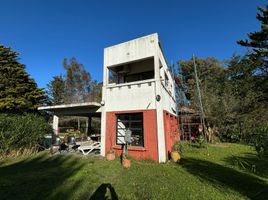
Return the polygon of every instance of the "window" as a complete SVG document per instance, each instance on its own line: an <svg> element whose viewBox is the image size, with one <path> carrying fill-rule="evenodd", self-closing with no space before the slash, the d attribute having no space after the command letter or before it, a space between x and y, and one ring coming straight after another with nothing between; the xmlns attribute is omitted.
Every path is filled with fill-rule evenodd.
<svg viewBox="0 0 268 200"><path fill-rule="evenodd" d="M165 72L165 85L167 88L169 84L169 80L167 74Z"/></svg>
<svg viewBox="0 0 268 200"><path fill-rule="evenodd" d="M143 125L143 114L141 113L132 113L130 114L118 114L117 117L117 123L116 140L116 144L123 144L125 143L124 139L125 133L128 127L132 132L132 137L131 135L132 143L129 145L134 146L144 146L144 142Z"/></svg>

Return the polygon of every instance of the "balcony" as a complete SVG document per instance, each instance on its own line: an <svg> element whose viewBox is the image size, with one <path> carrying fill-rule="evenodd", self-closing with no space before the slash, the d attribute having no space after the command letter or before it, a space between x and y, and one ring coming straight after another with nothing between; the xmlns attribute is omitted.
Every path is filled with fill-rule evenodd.
<svg viewBox="0 0 268 200"><path fill-rule="evenodd" d="M149 80L144 80L126 83L117 84L113 83L114 84L109 84L106 88L106 97L107 101L106 108L107 111L123 111L136 110L155 109L155 105L154 101L155 97L155 80L153 79L147 79Z"/></svg>
<svg viewBox="0 0 268 200"><path fill-rule="evenodd" d="M136 61L129 63L124 63L120 65L109 67L108 66L109 74L109 83L119 84L126 83L135 82L144 80L153 79L154 77L154 61L153 57L145 59Z"/></svg>

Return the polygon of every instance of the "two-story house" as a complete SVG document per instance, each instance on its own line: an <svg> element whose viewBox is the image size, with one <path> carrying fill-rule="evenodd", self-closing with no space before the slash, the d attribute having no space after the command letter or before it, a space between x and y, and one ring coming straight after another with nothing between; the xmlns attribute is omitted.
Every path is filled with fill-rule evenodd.
<svg viewBox="0 0 268 200"><path fill-rule="evenodd" d="M136 158L151 159L160 162L165 162L168 158L168 152L170 152L173 144L179 139L179 134L177 118L177 107L175 97L175 89L173 77L168 67L160 45L157 33L149 35L103 49L104 51L104 57L103 80L101 119L101 154L104 156L110 149L114 149L117 155L121 154L121 150L124 139L125 131L129 128L132 132L132 140L131 144L128 148L129 155Z"/></svg>
<svg viewBox="0 0 268 200"><path fill-rule="evenodd" d="M59 133L59 118L63 116L83 116L88 118L86 126L87 128L91 126L91 117L101 117L101 155L105 156L109 150L113 149L119 156L122 152L122 144L125 143L124 138L126 130L130 129L132 133L131 138L131 143L128 148L128 152L130 156L137 158L154 160L158 162L166 162L168 158L168 154L171 150L172 146L179 138L179 130L177 116L177 106L175 98L175 87L173 78L168 67L159 42L158 35L156 33L139 38L123 43L106 48L104 50L103 86L102 93L102 102L89 102L41 107L39 109L53 112L53 127L55 135Z"/></svg>

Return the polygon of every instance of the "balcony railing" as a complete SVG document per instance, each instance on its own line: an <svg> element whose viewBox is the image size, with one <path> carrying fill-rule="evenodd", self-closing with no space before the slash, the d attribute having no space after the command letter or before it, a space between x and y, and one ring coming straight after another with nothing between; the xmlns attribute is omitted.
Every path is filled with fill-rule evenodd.
<svg viewBox="0 0 268 200"><path fill-rule="evenodd" d="M148 83L149 84L156 81L154 80L156 79L149 79L145 80L137 81L125 83L115 84L117 83L111 83L107 85L107 88L124 87L126 86L137 85L144 84Z"/></svg>

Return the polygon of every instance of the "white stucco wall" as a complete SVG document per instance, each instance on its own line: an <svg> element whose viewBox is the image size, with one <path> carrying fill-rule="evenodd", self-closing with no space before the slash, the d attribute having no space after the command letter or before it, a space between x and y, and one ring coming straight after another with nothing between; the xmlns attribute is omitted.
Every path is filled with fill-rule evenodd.
<svg viewBox="0 0 268 200"><path fill-rule="evenodd" d="M176 115L178 114L173 111L177 111L177 106L174 98L172 98L172 96L168 93L170 92L165 86L163 82L162 82L161 86L162 94L162 99L163 109L174 115Z"/></svg>
<svg viewBox="0 0 268 200"><path fill-rule="evenodd" d="M153 79L149 79L151 80L146 80L133 83L117 84L116 87L113 85L107 86L106 93L106 111L117 111L132 110L136 110L155 109L155 105L154 101L155 97L155 91L154 86L155 84Z"/></svg>
<svg viewBox="0 0 268 200"><path fill-rule="evenodd" d="M163 103L163 109L173 114L173 115L177 115L178 114L174 113L174 110L177 111L177 107L175 99L175 83L171 73L168 67L164 56L162 51L160 47L158 46L159 49L158 54L159 59L162 65L160 72L160 76L162 77L161 86L163 100L162 105ZM165 84L165 74L167 75L168 79L168 85Z"/></svg>
<svg viewBox="0 0 268 200"><path fill-rule="evenodd" d="M104 49L104 64L103 87L103 100L104 104L103 115L107 112L112 111L126 111L133 110L156 109L157 115L157 129L159 162L166 162L165 143L164 126L163 109L173 114L176 109L174 81L168 67L162 51L159 45L157 33L133 40L110 47ZM115 66L122 65L147 58L151 57L154 61L153 63L155 76L153 79L121 84L108 84L108 68ZM102 140L105 140L105 120L102 120ZM169 80L168 86L165 85L164 78L164 71L167 75ZM156 101L156 96L158 95L162 96L160 101Z"/></svg>
<svg viewBox="0 0 268 200"><path fill-rule="evenodd" d="M147 36L136 39L123 43L109 47L105 48L104 51L104 66L112 66L133 61L134 60L138 60L154 56L155 50L154 52L155 47L155 43L158 42L157 37L158 39L157 34L152 34Z"/></svg>

